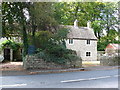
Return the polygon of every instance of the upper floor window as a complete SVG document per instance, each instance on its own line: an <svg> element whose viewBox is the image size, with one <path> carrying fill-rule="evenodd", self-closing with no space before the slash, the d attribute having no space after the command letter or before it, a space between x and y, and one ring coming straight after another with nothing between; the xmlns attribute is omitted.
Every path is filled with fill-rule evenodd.
<svg viewBox="0 0 120 90"><path fill-rule="evenodd" d="M87 40L87 44L90 44L90 40Z"/></svg>
<svg viewBox="0 0 120 90"><path fill-rule="evenodd" d="M86 56L91 56L91 52L86 52Z"/></svg>
<svg viewBox="0 0 120 90"><path fill-rule="evenodd" d="M73 39L69 39L69 44L73 44Z"/></svg>

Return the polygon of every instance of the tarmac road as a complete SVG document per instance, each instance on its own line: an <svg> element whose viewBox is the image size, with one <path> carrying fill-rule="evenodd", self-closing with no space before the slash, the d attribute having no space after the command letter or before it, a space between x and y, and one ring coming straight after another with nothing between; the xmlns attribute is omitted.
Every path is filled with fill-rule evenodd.
<svg viewBox="0 0 120 90"><path fill-rule="evenodd" d="M46 74L32 75L10 76L6 76L0 77L1 80L2 78L2 85L0 85L0 88L118 88L118 77L119 77L118 73L118 69L113 69L111 70L102 70L88 71L72 72L59 73L51 74Z"/></svg>

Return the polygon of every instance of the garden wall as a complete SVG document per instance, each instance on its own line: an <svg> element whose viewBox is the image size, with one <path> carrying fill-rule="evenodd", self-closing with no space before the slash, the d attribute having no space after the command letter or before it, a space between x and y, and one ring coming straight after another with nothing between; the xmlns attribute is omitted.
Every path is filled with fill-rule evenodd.
<svg viewBox="0 0 120 90"><path fill-rule="evenodd" d="M27 55L24 59L24 65L23 65L25 69L57 69L70 68L75 68L82 67L82 60L77 60L70 62L65 62L67 63L63 65L62 63L62 65L51 62L46 62L45 60L38 58L37 58L33 55Z"/></svg>
<svg viewBox="0 0 120 90"><path fill-rule="evenodd" d="M117 56L102 56L98 59L100 59L100 64L104 66L113 66L120 65L120 56L119 55Z"/></svg>

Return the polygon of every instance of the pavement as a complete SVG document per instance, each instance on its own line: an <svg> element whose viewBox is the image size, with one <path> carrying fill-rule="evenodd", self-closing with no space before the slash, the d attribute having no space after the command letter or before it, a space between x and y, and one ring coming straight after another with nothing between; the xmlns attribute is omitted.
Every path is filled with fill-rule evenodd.
<svg viewBox="0 0 120 90"><path fill-rule="evenodd" d="M64 69L50 70L38 70L40 69L32 70L23 70L25 69L21 70L3 70L2 72L2 76L9 76L22 75L29 75L42 74L56 73L70 72L86 71L92 71L105 70L109 70L116 69L120 68L120 66L88 66L87 68L87 66L83 68L74 68Z"/></svg>
<svg viewBox="0 0 120 90"><path fill-rule="evenodd" d="M12 76L19 75L30 75L41 74L56 73L71 72L85 71L89 71L102 70L116 69L120 67L118 66L104 66L88 64L84 65L84 63L82 68L74 68L64 69L60 69L46 70L37 69L31 70L25 70L22 65L24 64L21 62L6 62L8 63L4 63L0 64L0 71L2 71L2 75L5 76L10 76L14 75Z"/></svg>

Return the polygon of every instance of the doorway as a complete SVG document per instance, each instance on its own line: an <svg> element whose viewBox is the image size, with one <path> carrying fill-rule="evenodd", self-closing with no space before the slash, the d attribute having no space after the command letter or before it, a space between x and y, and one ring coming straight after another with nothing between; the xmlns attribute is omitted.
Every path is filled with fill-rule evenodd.
<svg viewBox="0 0 120 90"><path fill-rule="evenodd" d="M10 61L10 49L4 49L4 60Z"/></svg>

